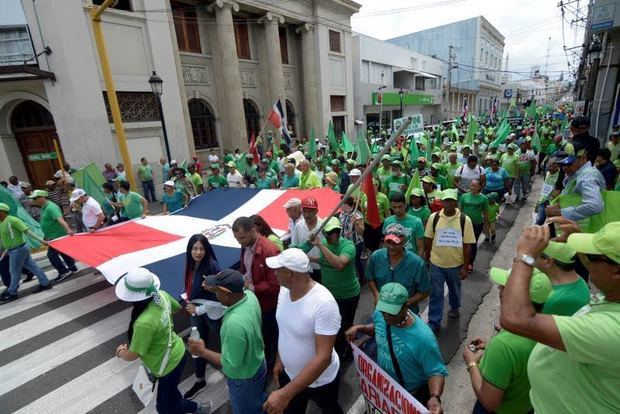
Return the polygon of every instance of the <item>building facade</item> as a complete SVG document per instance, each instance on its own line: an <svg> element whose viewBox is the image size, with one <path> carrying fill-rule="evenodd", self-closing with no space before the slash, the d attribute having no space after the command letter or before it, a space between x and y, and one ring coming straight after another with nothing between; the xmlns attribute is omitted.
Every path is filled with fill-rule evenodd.
<svg viewBox="0 0 620 414"><path fill-rule="evenodd" d="M504 47L504 36L486 19L482 15L473 18L428 29L387 40L389 42L411 50L441 59L446 63L444 76L447 81L444 90L446 94L446 117L451 118L461 115L466 102L469 110L476 114L481 115L490 111L495 98L501 98L500 78Z"/></svg>
<svg viewBox="0 0 620 414"><path fill-rule="evenodd" d="M379 123L382 129L390 130L394 119L421 113L426 124L435 124L442 119L442 82L444 70L442 61L365 35L353 34L353 68L355 99L355 119L363 122L366 128L379 132ZM379 92L381 88L382 95L379 102Z"/></svg>

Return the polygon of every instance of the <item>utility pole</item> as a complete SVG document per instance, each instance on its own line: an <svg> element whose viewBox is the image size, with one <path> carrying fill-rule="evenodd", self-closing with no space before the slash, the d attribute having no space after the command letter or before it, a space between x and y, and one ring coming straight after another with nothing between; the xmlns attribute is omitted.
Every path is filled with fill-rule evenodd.
<svg viewBox="0 0 620 414"><path fill-rule="evenodd" d="M449 47L448 62L448 68L447 87L446 100L448 105L447 114L447 118L451 118L451 110L452 106L451 97L450 92L451 94L451 84L452 74L451 74L453 67L454 52L454 48L451 44Z"/></svg>
<svg viewBox="0 0 620 414"><path fill-rule="evenodd" d="M545 85L544 94L544 103L547 103L548 87L549 83L548 70L549 59L550 53L550 46L551 38L549 35L548 40L548 42L546 54L545 67L545 77L544 81Z"/></svg>

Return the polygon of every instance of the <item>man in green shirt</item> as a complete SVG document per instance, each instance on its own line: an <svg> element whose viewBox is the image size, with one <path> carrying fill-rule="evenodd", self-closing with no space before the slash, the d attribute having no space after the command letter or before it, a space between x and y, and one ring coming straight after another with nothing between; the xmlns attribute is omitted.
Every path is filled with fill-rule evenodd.
<svg viewBox="0 0 620 414"><path fill-rule="evenodd" d="M152 167L148 164L148 160L143 156L140 161L141 163L137 170L138 177L139 177L142 184L143 192L144 196L148 202L157 202L153 180L153 174Z"/></svg>
<svg viewBox="0 0 620 414"><path fill-rule="evenodd" d="M404 194L408 187L410 182L410 178L406 175L402 173L402 162L398 160L392 160L391 163L391 175L384 180L383 185L383 193L387 195L389 200L393 195L399 193Z"/></svg>
<svg viewBox="0 0 620 414"><path fill-rule="evenodd" d="M446 171L447 175L446 177L447 183L448 188L455 188L454 183L455 174L456 172L462 164L457 162L457 155L455 152L451 152L448 156L448 162L445 166Z"/></svg>
<svg viewBox="0 0 620 414"><path fill-rule="evenodd" d="M431 164L431 175L435 180L439 191L443 190L447 188L448 188L448 183L446 178L442 175L440 175L440 171L442 170L442 166L440 163L436 162L436 163Z"/></svg>
<svg viewBox="0 0 620 414"><path fill-rule="evenodd" d="M383 232L391 225L395 223L399 224L405 228L405 238L406 236L405 248L411 251L421 257L424 257L424 248L425 244L424 233L424 227L420 219L411 215L407 214L407 206L404 195L401 193L395 193L390 199L390 205L393 215L386 218L383 225Z"/></svg>
<svg viewBox="0 0 620 414"><path fill-rule="evenodd" d="M194 163L188 165L188 173L189 177L188 177L192 183L196 191L196 195L201 195L204 191L203 180L201 176L196 170L196 167Z"/></svg>
<svg viewBox="0 0 620 414"><path fill-rule="evenodd" d="M25 234L34 239L47 246L47 242L41 238L35 233L21 220L15 216L9 215L10 207L6 204L0 202L0 251L0 261L5 255L9 255L9 269L11 277L11 282L7 289L0 294L0 302L9 301L17 299L21 273L23 268L25 268L35 274L39 281L39 287L34 291L37 293L46 290L51 289L52 285L41 268L35 263L30 254L30 251L25 238Z"/></svg>
<svg viewBox="0 0 620 414"><path fill-rule="evenodd" d="M34 204L38 206L41 210L40 223L45 239L49 241L68 235L73 235L74 231L70 227L64 219L60 208L54 203L47 199L48 192L41 190L35 190L30 196ZM58 277L53 281L59 282L70 276L73 273L78 271L73 258L49 246L47 252L47 257L52 265L58 271Z"/></svg>
<svg viewBox="0 0 620 414"><path fill-rule="evenodd" d="M310 164L308 160L304 160L300 162L300 169L302 173L299 179L299 188L303 190L306 189L319 188L323 187L319 179L315 173L310 169Z"/></svg>
<svg viewBox="0 0 620 414"><path fill-rule="evenodd" d="M382 158L381 162L381 166L377 169L377 176L381 183L383 184L383 183L391 174L390 160L391 158L389 154L385 154Z"/></svg>
<svg viewBox="0 0 620 414"><path fill-rule="evenodd" d="M266 366L263 340L261 330L261 309L257 298L251 290L244 290L244 282L243 275L236 270L226 269L215 275L209 275L203 283L204 288L214 293L221 304L227 307L224 313L220 334L221 340L221 353L206 349L204 339L195 340L189 339L189 349L192 354L205 359L215 366L221 366L223 372L227 378L229 393L229 399L233 413L260 413L267 396L264 391L266 376Z"/></svg>
<svg viewBox="0 0 620 414"><path fill-rule="evenodd" d="M228 183L227 179L220 174L220 168L218 164L211 164L211 173L207 180L208 188L211 189L228 187Z"/></svg>

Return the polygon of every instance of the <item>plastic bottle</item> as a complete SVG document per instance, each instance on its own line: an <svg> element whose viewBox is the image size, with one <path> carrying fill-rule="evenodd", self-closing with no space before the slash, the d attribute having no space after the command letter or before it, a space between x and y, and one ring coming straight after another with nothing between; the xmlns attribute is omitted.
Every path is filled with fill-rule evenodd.
<svg viewBox="0 0 620 414"><path fill-rule="evenodd" d="M191 328L190 338L195 340L199 340L200 339L200 335L196 327L195 326ZM197 357L199 356L191 354L192 358L199 358Z"/></svg>

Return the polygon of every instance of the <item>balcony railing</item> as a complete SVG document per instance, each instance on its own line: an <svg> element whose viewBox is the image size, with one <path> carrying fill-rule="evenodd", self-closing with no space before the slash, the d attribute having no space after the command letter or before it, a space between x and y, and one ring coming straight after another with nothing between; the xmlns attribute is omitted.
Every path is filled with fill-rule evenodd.
<svg viewBox="0 0 620 414"><path fill-rule="evenodd" d="M27 25L20 25L18 26L0 26L0 66L25 65L36 65L37 63L31 38L30 32Z"/></svg>

